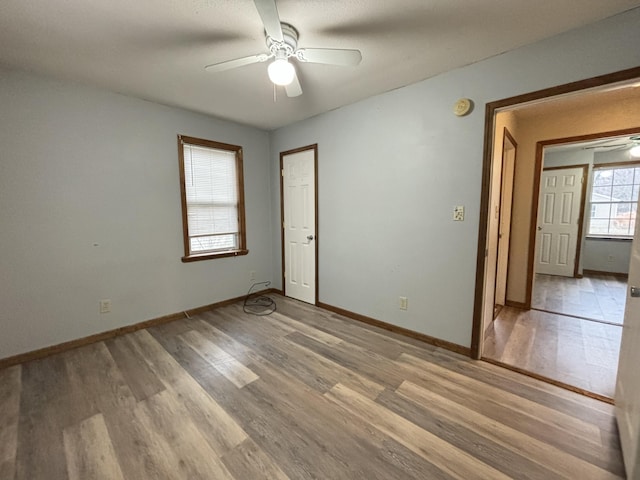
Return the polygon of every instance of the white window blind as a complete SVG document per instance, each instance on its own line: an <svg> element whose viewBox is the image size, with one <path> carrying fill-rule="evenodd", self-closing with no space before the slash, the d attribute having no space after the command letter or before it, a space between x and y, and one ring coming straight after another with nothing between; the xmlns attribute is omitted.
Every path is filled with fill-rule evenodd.
<svg viewBox="0 0 640 480"><path fill-rule="evenodd" d="M183 143L186 205L190 253L197 254L235 250L239 249L239 236L238 187L235 152L199 146Z"/></svg>

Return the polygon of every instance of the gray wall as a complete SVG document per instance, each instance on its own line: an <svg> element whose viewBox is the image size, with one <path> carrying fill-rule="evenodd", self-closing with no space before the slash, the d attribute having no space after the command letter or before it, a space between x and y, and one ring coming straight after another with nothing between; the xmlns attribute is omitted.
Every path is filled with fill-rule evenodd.
<svg viewBox="0 0 640 480"><path fill-rule="evenodd" d="M273 225L280 225L278 175L279 152L314 143L319 144L319 301L466 346L470 346L478 231L484 120L484 103L640 65L640 28L640 9L595 24L336 110L273 132L271 141ZM474 99L477 109L468 117L458 118L452 114L453 104L460 96ZM274 231L273 267L278 284L280 273L280 231ZM455 205L466 205L465 222L452 222L452 210ZM398 309L399 295L408 296L410 308L405 312Z"/></svg>
<svg viewBox="0 0 640 480"><path fill-rule="evenodd" d="M583 165L585 164L591 167L593 163L594 154L593 150L586 150L579 148L577 149L554 151L548 152L545 150L543 162L543 168Z"/></svg>
<svg viewBox="0 0 640 480"><path fill-rule="evenodd" d="M586 239L583 249L583 269L604 272L628 274L630 257L632 242L628 240L615 240L595 239Z"/></svg>
<svg viewBox="0 0 640 480"><path fill-rule="evenodd" d="M200 115L78 85L65 84L13 71L0 70L0 144L2 148L0 175L0 359L9 356L245 294L249 286L248 271L256 270L260 279L270 279L272 242L269 190L268 133ZM243 145L249 256L182 264L183 247L176 134L181 134ZM112 313L99 315L99 299L112 299Z"/></svg>

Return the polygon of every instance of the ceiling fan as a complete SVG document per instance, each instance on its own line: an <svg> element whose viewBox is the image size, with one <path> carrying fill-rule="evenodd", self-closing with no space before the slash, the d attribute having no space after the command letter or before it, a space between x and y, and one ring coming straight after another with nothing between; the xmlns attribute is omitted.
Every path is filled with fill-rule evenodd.
<svg viewBox="0 0 640 480"><path fill-rule="evenodd" d="M274 84L284 86L288 97L295 97L302 94L302 89L294 65L288 61L294 59L300 62L345 66L355 66L359 64L362 58L361 51L354 49L304 48L298 48L298 31L291 25L280 21L275 0L253 0L264 25L265 30L268 53L261 53L245 57L209 65L204 68L209 72L219 72L256 63L265 62L274 57L274 61L268 65L268 76Z"/></svg>
<svg viewBox="0 0 640 480"><path fill-rule="evenodd" d="M587 150L608 151L623 150L627 149L634 145L639 139L640 141L640 136L633 136L629 137L607 138L597 141L591 142L587 145L581 148Z"/></svg>

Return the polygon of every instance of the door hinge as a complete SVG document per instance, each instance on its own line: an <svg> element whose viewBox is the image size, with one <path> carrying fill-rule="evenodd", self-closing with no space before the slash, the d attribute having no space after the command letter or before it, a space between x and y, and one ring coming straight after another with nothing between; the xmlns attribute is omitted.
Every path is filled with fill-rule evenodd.
<svg viewBox="0 0 640 480"><path fill-rule="evenodd" d="M284 231L285 227L285 223L283 220L282 224L282 228Z"/></svg>
<svg viewBox="0 0 640 480"><path fill-rule="evenodd" d="M287 271L283 272L283 277L286 278L286 272Z"/></svg>
<svg viewBox="0 0 640 480"><path fill-rule="evenodd" d="M281 169L281 176L284 177L284 169Z"/></svg>

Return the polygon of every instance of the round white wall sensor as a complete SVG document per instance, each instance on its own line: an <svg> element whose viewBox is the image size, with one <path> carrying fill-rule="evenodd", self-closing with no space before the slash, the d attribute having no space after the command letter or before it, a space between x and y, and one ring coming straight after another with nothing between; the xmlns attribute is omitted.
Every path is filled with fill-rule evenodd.
<svg viewBox="0 0 640 480"><path fill-rule="evenodd" d="M467 98L461 98L455 103L453 111L455 115L459 116L463 116L467 114L471 111L472 105L472 101Z"/></svg>

